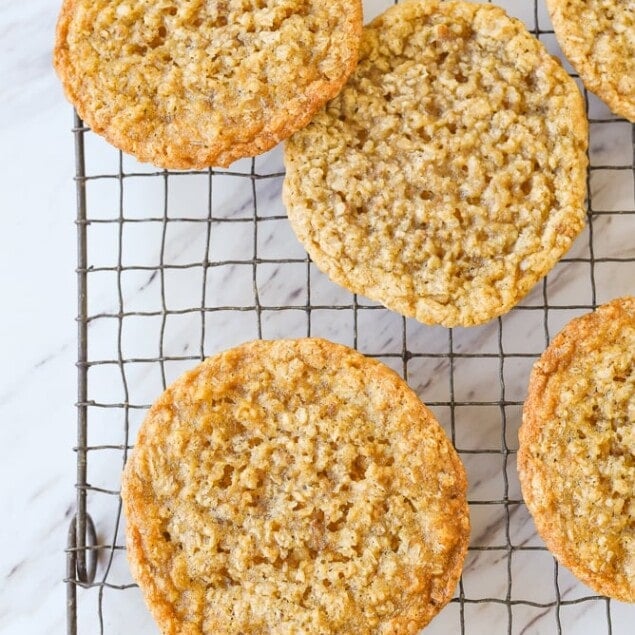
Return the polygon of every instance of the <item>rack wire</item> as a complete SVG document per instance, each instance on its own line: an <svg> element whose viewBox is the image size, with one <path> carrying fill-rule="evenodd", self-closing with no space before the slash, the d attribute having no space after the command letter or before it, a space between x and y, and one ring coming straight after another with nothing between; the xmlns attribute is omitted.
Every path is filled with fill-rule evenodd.
<svg viewBox="0 0 635 635"><path fill-rule="evenodd" d="M152 632L152 626L126 565L118 481L137 428L152 399L184 369L216 351L250 338L314 335L339 340L385 362L399 372L435 412L467 466L473 530L465 570L454 598L426 632L471 634L586 633L591 619L594 633L621 634L630 630L628 608L591 592L557 564L536 535L520 494L515 470L516 436L529 369L556 331L570 319L611 298L603 292L609 285L615 295L634 291L635 251L631 245L615 250L615 237L633 235L635 220L635 127L613 116L585 91L591 134L588 186L588 229L556 267L512 312L480 328L448 329L425 327L334 286L316 269L289 232L279 194L283 174L279 152L236 163L231 169L179 172L143 167L100 141L75 114L74 129L77 198L78 286L77 510L69 529L67 556L67 633ZM552 49L556 44L542 2L498 2L527 22L529 28ZM606 163L607 150L618 160ZM92 172L93 154L100 169Z"/></svg>

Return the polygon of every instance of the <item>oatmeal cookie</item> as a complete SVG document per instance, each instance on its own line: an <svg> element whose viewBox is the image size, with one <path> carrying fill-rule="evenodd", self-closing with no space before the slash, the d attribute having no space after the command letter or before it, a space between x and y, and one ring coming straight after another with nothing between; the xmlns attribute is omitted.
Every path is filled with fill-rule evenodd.
<svg viewBox="0 0 635 635"><path fill-rule="evenodd" d="M597 94L615 113L635 123L635 0L547 0L547 5L557 39L564 53L580 76L587 89Z"/></svg>
<svg viewBox="0 0 635 635"><path fill-rule="evenodd" d="M54 64L67 96L87 124L117 147L155 165L170 168L200 168L215 165L226 166L238 158L260 154L308 123L313 114L329 99L336 95L356 64L362 25L362 0L65 0L58 20Z"/></svg>
<svg viewBox="0 0 635 635"><path fill-rule="evenodd" d="M378 634L416 634L451 598L460 574L468 542L469 528L465 473L458 456L438 423L405 382L389 368L348 348L320 339L253 341L213 357L181 377L154 404L140 430L137 443L125 469L122 494L127 521L127 543L132 571L157 622L165 634L335 633Z"/></svg>
<svg viewBox="0 0 635 635"><path fill-rule="evenodd" d="M285 156L287 171L283 193L292 227L318 267L339 284L420 322L450 326L480 324L508 311L554 266L583 228L586 173L587 124L583 100L573 80L519 21L508 17L502 9L488 4L430 0L418 0L396 4L363 30L359 65L340 94L287 142Z"/></svg>
<svg viewBox="0 0 635 635"><path fill-rule="evenodd" d="M524 499L534 519L539 533L555 556L585 583L600 593L622 601L635 602L635 297L624 297L599 307L595 312L573 320L558 334L533 368L519 436L518 468Z"/></svg>

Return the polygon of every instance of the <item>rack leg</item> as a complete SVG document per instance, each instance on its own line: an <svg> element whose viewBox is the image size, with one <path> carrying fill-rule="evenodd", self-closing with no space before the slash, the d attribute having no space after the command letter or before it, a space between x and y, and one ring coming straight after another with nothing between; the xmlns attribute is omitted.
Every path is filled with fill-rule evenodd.
<svg viewBox="0 0 635 635"><path fill-rule="evenodd" d="M77 635L77 584L93 584L96 575L97 559L97 551L89 548L95 546L97 542L95 526L90 516L86 513L85 522L87 536L84 544L89 547L86 557L87 565L85 575L81 575L78 566L77 516L73 517L70 523L67 542L66 579L65 578L67 598L67 635Z"/></svg>

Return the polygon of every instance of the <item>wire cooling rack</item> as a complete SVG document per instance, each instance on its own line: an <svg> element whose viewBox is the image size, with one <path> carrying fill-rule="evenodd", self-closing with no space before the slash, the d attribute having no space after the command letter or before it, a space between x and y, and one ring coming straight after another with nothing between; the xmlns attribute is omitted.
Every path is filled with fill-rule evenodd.
<svg viewBox="0 0 635 635"><path fill-rule="evenodd" d="M69 529L66 576L68 633L156 633L126 566L119 484L120 472L150 402L184 370L210 354L254 337L324 336L352 346L387 363L401 374L438 416L467 467L473 531L464 573L454 599L426 630L430 634L630 633L633 609L598 596L578 582L551 557L536 534L521 497L515 470L516 436L530 367L555 332L572 318L619 294L635 291L635 251L629 238L635 229L635 127L611 115L599 101L585 92L591 131L587 229L556 268L511 313L482 327L459 329L427 328L335 286L317 271L290 232L279 196L283 173L279 149L257 159L238 161L231 169L196 172L159 171L139 164L106 145L75 117L78 258L77 277L78 292L77 511ZM512 15L522 18L551 51L559 53L542 2L500 2ZM365 8L375 14L391 3L378 1Z"/></svg>

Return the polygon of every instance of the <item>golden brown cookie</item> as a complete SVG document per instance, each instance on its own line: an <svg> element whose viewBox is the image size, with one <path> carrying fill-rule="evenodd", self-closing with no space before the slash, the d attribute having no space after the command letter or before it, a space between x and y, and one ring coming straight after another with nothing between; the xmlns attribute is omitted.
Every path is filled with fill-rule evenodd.
<svg viewBox="0 0 635 635"><path fill-rule="evenodd" d="M600 593L622 601L635 602L635 297L622 297L600 307L595 312L573 320L557 335L533 368L519 436L518 468L524 499L533 517L539 533L555 556L585 583Z"/></svg>
<svg viewBox="0 0 635 635"><path fill-rule="evenodd" d="M459 578L470 535L465 473L458 456L436 420L405 382L389 368L348 348L320 339L253 341L208 359L169 387L149 411L124 474L122 495L127 522L127 547L132 571L163 634L339 633L374 634L415 634L450 600Z"/></svg>
<svg viewBox="0 0 635 635"><path fill-rule="evenodd" d="M117 147L157 166L172 168L199 168L215 165L226 166L238 158L260 154L308 123L312 115L329 99L336 95L355 66L362 26L361 0L65 0L58 20L54 64L67 96L87 124Z"/></svg>
<svg viewBox="0 0 635 635"><path fill-rule="evenodd" d="M480 324L511 309L566 251L584 226L587 126L583 100L574 82L522 24L493 5L421 0L397 4L371 23L363 32L359 65L340 94L286 143L284 199L296 234L318 266L336 282L421 322L448 326Z"/></svg>
<svg viewBox="0 0 635 635"><path fill-rule="evenodd" d="M597 94L616 113L635 123L635 2L631 0L547 0L547 5L557 39L565 55L579 74L587 89Z"/></svg>

